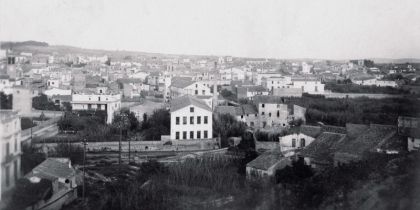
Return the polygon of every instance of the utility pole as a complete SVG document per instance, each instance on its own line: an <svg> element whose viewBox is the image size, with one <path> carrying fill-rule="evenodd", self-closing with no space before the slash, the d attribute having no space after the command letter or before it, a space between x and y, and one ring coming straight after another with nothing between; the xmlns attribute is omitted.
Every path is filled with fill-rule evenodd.
<svg viewBox="0 0 420 210"><path fill-rule="evenodd" d="M131 138L129 138L129 140L128 145L129 143L128 150L128 164L130 164L131 158Z"/></svg>
<svg viewBox="0 0 420 210"><path fill-rule="evenodd" d="M86 138L84 138L82 144L84 145L83 158L83 190L82 192L83 202L85 202L85 169L86 153L86 147L88 143L86 142Z"/></svg>

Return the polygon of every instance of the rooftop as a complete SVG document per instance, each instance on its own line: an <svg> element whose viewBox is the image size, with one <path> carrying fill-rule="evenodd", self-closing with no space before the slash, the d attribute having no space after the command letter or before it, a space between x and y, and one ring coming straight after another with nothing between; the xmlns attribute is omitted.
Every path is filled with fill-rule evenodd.
<svg viewBox="0 0 420 210"><path fill-rule="evenodd" d="M188 77L176 77L172 78L171 86L179 88L184 88L195 83L196 82L192 81L192 78Z"/></svg>
<svg viewBox="0 0 420 210"><path fill-rule="evenodd" d="M328 162L332 161L332 156L335 151L335 145L340 142L341 142L345 139L345 135L343 134L327 132L323 132L310 144L306 147L302 149L301 154L303 156L312 157L315 161L320 162Z"/></svg>
<svg viewBox="0 0 420 210"><path fill-rule="evenodd" d="M70 159L66 158L48 158L40 164L34 168L31 172L24 176L28 178L36 176L37 177L50 180L54 180L60 178L69 178L75 175L76 173L75 169L71 167Z"/></svg>
<svg viewBox="0 0 420 210"><path fill-rule="evenodd" d="M209 111L211 112L212 110L205 102L201 100L190 95L185 95L180 97L179 97L172 100L170 105L171 109L171 112L173 112L190 105L193 105Z"/></svg>
<svg viewBox="0 0 420 210"><path fill-rule="evenodd" d="M276 149L271 150L266 152L262 154L252 161L247 164L247 167L250 167L263 170L267 170L275 164L284 158L284 156L277 147Z"/></svg>

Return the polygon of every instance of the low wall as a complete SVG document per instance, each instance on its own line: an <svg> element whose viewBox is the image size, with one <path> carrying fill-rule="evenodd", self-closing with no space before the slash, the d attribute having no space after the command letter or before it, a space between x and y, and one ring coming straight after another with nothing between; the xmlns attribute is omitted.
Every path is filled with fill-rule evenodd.
<svg viewBox="0 0 420 210"><path fill-rule="evenodd" d="M21 131L21 136L24 137L30 135L35 133L43 129L52 125L57 124L57 123L60 119L60 117L54 117L56 118L52 118L46 121L44 121L40 124L31 128L26 129ZM32 128L32 132L31 130Z"/></svg>
<svg viewBox="0 0 420 210"><path fill-rule="evenodd" d="M187 151L200 150L217 149L218 147L216 139L207 139L203 140L182 140L160 141L130 141L130 150L133 151ZM112 142L88 142L86 147L88 151L119 151L119 143L117 140ZM57 145L57 143L35 143L35 145L42 147L46 150L53 150ZM128 152L129 146L129 141L121 141L121 150L124 152ZM70 144L82 146L81 142L74 142Z"/></svg>
<svg viewBox="0 0 420 210"><path fill-rule="evenodd" d="M21 117L29 117L27 118L34 117L34 118L39 117L42 113L48 118L53 118L60 117L64 115L64 112L60 111L56 111L42 110L33 110L29 113L25 113L21 114Z"/></svg>

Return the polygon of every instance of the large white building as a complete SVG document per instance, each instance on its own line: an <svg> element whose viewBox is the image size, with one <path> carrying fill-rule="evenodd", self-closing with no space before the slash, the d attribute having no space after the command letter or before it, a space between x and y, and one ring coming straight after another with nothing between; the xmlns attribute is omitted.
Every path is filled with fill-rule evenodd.
<svg viewBox="0 0 420 210"><path fill-rule="evenodd" d="M107 115L106 119L106 123L112 123L113 118L115 112L119 111L121 107L121 94L112 93L108 91L106 87L98 87L95 91L85 90L78 92L72 94L72 100L71 102L72 106L72 110L76 111L81 110L101 110L105 111Z"/></svg>
<svg viewBox="0 0 420 210"><path fill-rule="evenodd" d="M212 113L212 109L203 101L194 97L189 95L186 95L172 100L170 110L171 108L171 117L170 138L174 140L199 139L209 139L213 137L213 133L212 126L213 122Z"/></svg>
<svg viewBox="0 0 420 210"><path fill-rule="evenodd" d="M20 119L16 111L8 110L0 110L0 145L1 143L0 152L1 165L0 178L0 190L1 192L0 197L0 201L3 193L13 188L17 180L21 175L21 162L20 158L21 154L21 124Z"/></svg>
<svg viewBox="0 0 420 210"><path fill-rule="evenodd" d="M325 84L322 84L320 80L316 78L310 77L293 77L292 79L291 77L292 84L291 88L301 88L303 93L318 94L323 94L324 92L324 88Z"/></svg>

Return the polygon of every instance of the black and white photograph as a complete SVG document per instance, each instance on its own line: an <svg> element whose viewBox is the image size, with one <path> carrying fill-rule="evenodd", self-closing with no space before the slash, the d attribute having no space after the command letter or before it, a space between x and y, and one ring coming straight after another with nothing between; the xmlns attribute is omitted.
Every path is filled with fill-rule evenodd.
<svg viewBox="0 0 420 210"><path fill-rule="evenodd" d="M0 0L0 210L420 210L420 0L98 0Z"/></svg>

